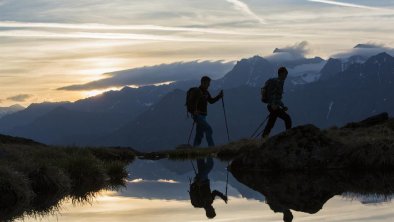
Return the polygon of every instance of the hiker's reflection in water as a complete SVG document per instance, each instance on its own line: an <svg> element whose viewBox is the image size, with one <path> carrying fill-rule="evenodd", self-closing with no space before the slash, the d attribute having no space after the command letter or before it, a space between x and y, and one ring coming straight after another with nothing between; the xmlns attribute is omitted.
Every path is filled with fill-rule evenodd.
<svg viewBox="0 0 394 222"><path fill-rule="evenodd" d="M190 185L189 192L192 205L196 208L204 208L207 217L211 219L216 216L215 210L212 205L216 197L218 196L227 203L227 196L217 190L211 191L210 185L210 181L208 176L214 165L213 158L206 158L204 159L197 159L197 171L192 183Z"/></svg>

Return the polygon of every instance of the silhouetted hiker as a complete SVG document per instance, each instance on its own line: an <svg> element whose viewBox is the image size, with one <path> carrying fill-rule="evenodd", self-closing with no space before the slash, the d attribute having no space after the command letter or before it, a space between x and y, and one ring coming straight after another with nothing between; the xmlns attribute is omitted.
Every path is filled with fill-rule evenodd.
<svg viewBox="0 0 394 222"><path fill-rule="evenodd" d="M188 112L192 114L194 120L196 125L196 135L194 141L193 146L200 146L205 132L206 139L209 146L215 146L212 136L213 132L211 127L206 120L207 112L207 107L208 101L211 105L216 102L223 97L223 91L220 92L216 97L212 98L208 90L211 80L208 76L203 76L201 79L201 83L199 87L195 87L188 90L186 103Z"/></svg>
<svg viewBox="0 0 394 222"><path fill-rule="evenodd" d="M205 159L197 159L197 171L196 175L193 180L193 183L191 183L189 189L189 193L192 205L196 208L204 208L207 218L215 218L216 214L215 210L212 205L217 195L227 203L227 197L222 193L216 190L211 193L210 182L208 175L212 169L214 164L213 159L210 157Z"/></svg>
<svg viewBox="0 0 394 222"><path fill-rule="evenodd" d="M292 122L290 116L285 112L289 109L283 104L282 99L283 89L284 83L287 77L288 72L285 67L280 67L278 70L278 78L274 78L267 80L262 90L262 101L268 104L267 108L269 112L269 118L266 126L263 132L262 136L264 140L267 140L271 131L275 124L276 120L278 117L285 121L286 129L290 129L292 126Z"/></svg>

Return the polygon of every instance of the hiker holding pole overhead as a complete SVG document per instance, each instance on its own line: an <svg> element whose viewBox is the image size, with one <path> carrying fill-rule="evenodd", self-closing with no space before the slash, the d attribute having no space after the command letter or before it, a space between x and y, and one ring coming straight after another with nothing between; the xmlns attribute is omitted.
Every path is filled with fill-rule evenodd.
<svg viewBox="0 0 394 222"><path fill-rule="evenodd" d="M192 114L194 121L196 125L196 135L194 141L193 146L197 147L201 144L204 133L209 146L215 146L212 136L213 133L212 128L209 124L206 119L207 113L207 107L208 103L212 104L216 102L223 97L223 90L217 96L213 98L210 94L208 90L211 80L208 76L203 76L201 79L201 83L199 87L194 87L189 89L187 93L187 97L186 101L187 111Z"/></svg>
<svg viewBox="0 0 394 222"><path fill-rule="evenodd" d="M267 80L264 86L261 90L262 100L263 103L267 103L267 108L269 112L268 122L264 130L262 135L263 141L267 140L271 131L275 124L277 118L279 117L285 122L286 130L292 128L292 122L290 117L287 112L288 108L284 105L282 101L283 89L284 83L287 77L288 73L287 69L284 67L280 67L278 70L278 78L274 78Z"/></svg>

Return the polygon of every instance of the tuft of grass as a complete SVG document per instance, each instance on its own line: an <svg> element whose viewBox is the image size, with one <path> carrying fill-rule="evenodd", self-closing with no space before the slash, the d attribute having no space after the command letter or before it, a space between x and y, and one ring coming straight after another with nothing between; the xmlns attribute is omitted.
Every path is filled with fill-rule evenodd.
<svg viewBox="0 0 394 222"><path fill-rule="evenodd" d="M131 161L135 159L135 155L134 151L128 148L116 147L114 148L88 148L91 153L97 158L103 161L118 161L127 162Z"/></svg>
<svg viewBox="0 0 394 222"><path fill-rule="evenodd" d="M174 160L183 160L194 159L211 156L215 156L218 150L215 148L191 148L187 149L179 149L165 152L168 154L168 158Z"/></svg>
<svg viewBox="0 0 394 222"><path fill-rule="evenodd" d="M1 166L0 167L0 218L5 221L10 221L19 215L23 213L25 208L27 207L34 196L34 193L31 191L28 178L22 174L12 169Z"/></svg>
<svg viewBox="0 0 394 222"><path fill-rule="evenodd" d="M106 173L109 177L109 180L111 184L113 183L118 184L123 182L123 179L128 177L128 173L122 162L117 161L115 162L109 162L105 163L105 169Z"/></svg>
<svg viewBox="0 0 394 222"><path fill-rule="evenodd" d="M18 144L6 143L0 143L0 193L0 218L3 220L12 220L25 214L34 215L39 215L49 213L57 208L62 199L69 198L76 202L82 202L89 201L94 196L96 192L102 189L113 189L117 186L124 185L123 181L127 176L126 166L136 157L130 149L116 148L89 148L67 147L56 147L48 146L36 143L22 143Z"/></svg>

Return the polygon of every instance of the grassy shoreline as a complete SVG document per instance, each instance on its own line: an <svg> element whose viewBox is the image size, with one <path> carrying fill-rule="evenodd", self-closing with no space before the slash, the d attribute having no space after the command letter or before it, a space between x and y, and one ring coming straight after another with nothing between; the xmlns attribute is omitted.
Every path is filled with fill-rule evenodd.
<svg viewBox="0 0 394 222"><path fill-rule="evenodd" d="M19 143L17 138L7 140L5 136L0 136L0 215L1 221L11 221L26 214L38 214L49 212L58 205L61 200L68 197L76 201L82 201L87 199L96 192L102 189L112 189L122 185L124 180L128 175L125 167L135 159L135 155L132 150L124 148L94 148L60 147L48 146L31 141L21 140Z"/></svg>

